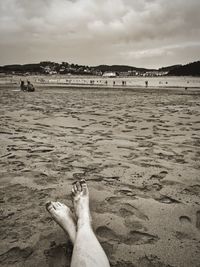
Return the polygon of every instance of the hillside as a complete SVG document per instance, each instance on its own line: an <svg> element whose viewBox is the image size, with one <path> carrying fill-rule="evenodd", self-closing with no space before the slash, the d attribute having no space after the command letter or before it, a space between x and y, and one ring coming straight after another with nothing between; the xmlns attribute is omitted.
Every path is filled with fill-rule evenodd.
<svg viewBox="0 0 200 267"><path fill-rule="evenodd" d="M175 65L164 67L158 69L158 71L168 72L172 70L181 66L182 66L180 63L179 65Z"/></svg>
<svg viewBox="0 0 200 267"><path fill-rule="evenodd" d="M137 73L137 75L149 75L149 72L152 76L158 75L162 75L183 76L187 75L196 76L200 76L200 61L195 62L184 65L176 65L159 68L158 70L154 69L140 68L135 67L126 65L107 65L89 66L74 64L70 64L66 62L58 63L53 62L49 61L45 61L35 64L26 64L22 65L18 64L10 65L0 66L0 73L11 74L20 74L24 75L29 74L64 74L87 75L101 75L106 72L115 72L121 75L136 75L133 73Z"/></svg>
<svg viewBox="0 0 200 267"><path fill-rule="evenodd" d="M200 76L200 61L196 61L198 62L195 62L184 65L179 66L170 70L168 74L168 75L177 76Z"/></svg>

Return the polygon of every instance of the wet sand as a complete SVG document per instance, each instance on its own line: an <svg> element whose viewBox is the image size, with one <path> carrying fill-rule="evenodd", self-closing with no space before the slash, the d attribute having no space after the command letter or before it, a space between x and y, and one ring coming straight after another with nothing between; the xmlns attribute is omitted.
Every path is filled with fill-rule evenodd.
<svg viewBox="0 0 200 267"><path fill-rule="evenodd" d="M44 207L47 200L58 200L72 207L70 194L72 182L83 178L87 180L90 191L90 203L94 229L111 262L112 267L128 267L133 266L154 267L197 267L200 263L200 166L199 162L200 150L200 93L196 92L185 93L177 90L133 91L129 90L55 89L40 88L33 93L14 92L11 87L1 87L0 92L1 139L0 145L0 266L48 266L52 267L69 266L72 248L68 238L49 216Z"/></svg>

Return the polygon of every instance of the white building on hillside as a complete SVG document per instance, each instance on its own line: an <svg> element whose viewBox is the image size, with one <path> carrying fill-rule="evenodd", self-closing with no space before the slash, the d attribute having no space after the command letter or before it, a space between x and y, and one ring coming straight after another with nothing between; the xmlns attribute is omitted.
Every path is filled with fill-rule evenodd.
<svg viewBox="0 0 200 267"><path fill-rule="evenodd" d="M117 76L115 72L106 72L102 75L102 77L113 78L111 77L116 77Z"/></svg>

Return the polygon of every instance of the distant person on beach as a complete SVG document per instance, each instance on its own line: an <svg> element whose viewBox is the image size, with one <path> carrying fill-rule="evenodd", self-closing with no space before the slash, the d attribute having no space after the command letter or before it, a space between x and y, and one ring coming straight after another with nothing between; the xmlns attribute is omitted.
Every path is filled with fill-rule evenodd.
<svg viewBox="0 0 200 267"><path fill-rule="evenodd" d="M27 81L27 85L26 86L23 80L20 82L20 89L23 91L34 92L35 90L34 86L32 86L34 85L29 82L31 81Z"/></svg>
<svg viewBox="0 0 200 267"><path fill-rule="evenodd" d="M79 182L75 182L72 187L72 196L73 202L76 218L76 223L74 217L70 209L65 205L59 202L47 202L46 206L47 211L51 214L52 217L57 223L69 236L74 246L72 256L71 267L109 267L110 265L107 257L104 251L96 237L92 229L91 223L91 219L89 205L89 194L87 185L84 179Z"/></svg>
<svg viewBox="0 0 200 267"><path fill-rule="evenodd" d="M147 89L148 86L148 81L145 81L145 85Z"/></svg>
<svg viewBox="0 0 200 267"><path fill-rule="evenodd" d="M27 90L26 89L26 87L23 80L20 82L20 89L23 91Z"/></svg>
<svg viewBox="0 0 200 267"><path fill-rule="evenodd" d="M30 83L30 81L27 81L27 90L28 92L32 92L36 90L35 89L33 85L33 84Z"/></svg>

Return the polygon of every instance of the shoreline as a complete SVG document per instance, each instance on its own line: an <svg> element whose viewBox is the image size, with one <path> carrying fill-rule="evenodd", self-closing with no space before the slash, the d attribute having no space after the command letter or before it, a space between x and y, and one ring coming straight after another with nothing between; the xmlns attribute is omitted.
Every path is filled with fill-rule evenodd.
<svg viewBox="0 0 200 267"><path fill-rule="evenodd" d="M146 88L147 87L137 86L115 86L93 85L83 85L75 84L71 85L60 83L61 84L55 83L57 84L49 83L35 83L34 85L36 92L39 90L60 90L58 89L65 90L85 90L102 91L104 90L109 92L113 91L117 92L121 91L125 92L127 91L131 92L150 93L150 94L155 92L156 93L171 93L185 95L199 95L200 93L200 87L195 87L187 88L187 91L184 87L164 86L150 86ZM7 89L13 90L20 89L20 88L19 84L15 83L0 83L0 90Z"/></svg>
<svg viewBox="0 0 200 267"><path fill-rule="evenodd" d="M105 89L148 89L146 90L151 89L183 89L188 88L185 90L200 90L200 86L184 87L186 86L162 86L164 85L158 86L148 86L148 87L140 85L114 85L94 84L89 84L79 83L75 84L59 83L42 83L34 82L34 85L37 87L54 87L73 88L87 88L92 89L90 88ZM17 82L7 82L3 83L0 83L0 87L6 86L4 87L14 86L19 87L19 83Z"/></svg>

